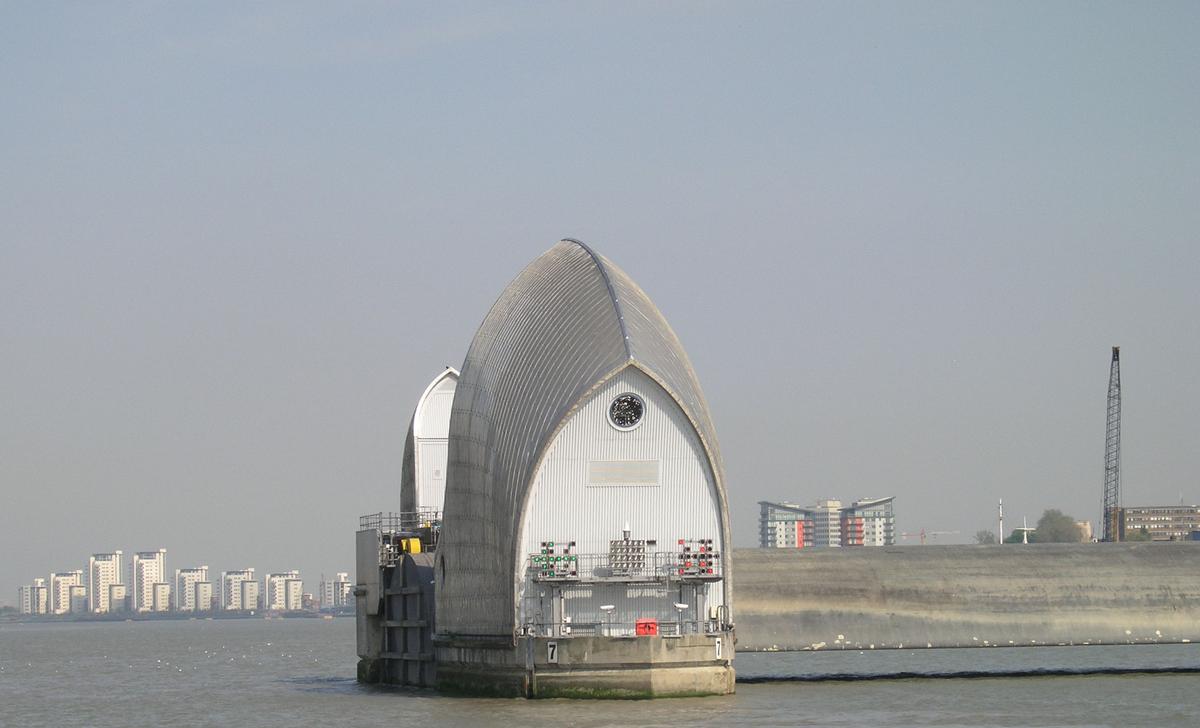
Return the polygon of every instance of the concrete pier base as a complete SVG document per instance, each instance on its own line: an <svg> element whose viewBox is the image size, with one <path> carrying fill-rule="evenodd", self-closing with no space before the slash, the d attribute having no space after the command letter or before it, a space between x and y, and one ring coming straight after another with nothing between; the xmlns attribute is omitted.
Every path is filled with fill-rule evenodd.
<svg viewBox="0 0 1200 728"><path fill-rule="evenodd" d="M520 637L515 645L452 637L436 640L438 689L449 692L519 697L637 698L723 695L735 692L735 673L732 663L733 632L708 635L613 637L582 636L566 638Z"/></svg>

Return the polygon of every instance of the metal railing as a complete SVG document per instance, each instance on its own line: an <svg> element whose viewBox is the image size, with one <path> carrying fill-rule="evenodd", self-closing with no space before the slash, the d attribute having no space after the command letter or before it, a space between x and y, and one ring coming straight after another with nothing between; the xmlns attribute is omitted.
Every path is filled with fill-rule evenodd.
<svg viewBox="0 0 1200 728"><path fill-rule="evenodd" d="M414 512L366 514L360 517L359 531L377 531L379 549L378 564L383 567L394 567L402 560L405 554L416 551L434 551L440 538L441 522L441 512L434 509L422 509ZM420 541L419 549L411 542Z"/></svg>
<svg viewBox="0 0 1200 728"><path fill-rule="evenodd" d="M442 514L438 509L424 508L416 511L399 513L391 512L381 512L360 516L359 530L375 529L387 533L411 531L424 527L440 525Z"/></svg>
<svg viewBox="0 0 1200 728"><path fill-rule="evenodd" d="M722 580L721 558L719 553L693 554L654 551L647 553L642 563L629 563L626 559L615 565L609 553L569 554L531 554L526 561L527 572L535 582L596 582L643 583L679 581L688 582L709 582Z"/></svg>
<svg viewBox="0 0 1200 728"><path fill-rule="evenodd" d="M522 634L529 636L552 637L629 637L644 636L639 634L639 626L636 622L599 620L593 621L550 622L527 622L522 630ZM690 635L716 634L727 630L730 626L718 620L690 619L675 620L658 620L652 634L656 636L675 637Z"/></svg>

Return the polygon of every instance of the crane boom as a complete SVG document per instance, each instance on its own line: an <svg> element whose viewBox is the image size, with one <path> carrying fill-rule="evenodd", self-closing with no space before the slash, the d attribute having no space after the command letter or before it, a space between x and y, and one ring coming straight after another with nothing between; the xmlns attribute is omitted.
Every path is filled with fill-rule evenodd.
<svg viewBox="0 0 1200 728"><path fill-rule="evenodd" d="M1107 406L1103 502L1103 540L1107 542L1115 542L1123 540L1123 517L1121 505L1121 474L1120 459L1121 427L1121 391L1119 346L1113 346L1112 351Z"/></svg>

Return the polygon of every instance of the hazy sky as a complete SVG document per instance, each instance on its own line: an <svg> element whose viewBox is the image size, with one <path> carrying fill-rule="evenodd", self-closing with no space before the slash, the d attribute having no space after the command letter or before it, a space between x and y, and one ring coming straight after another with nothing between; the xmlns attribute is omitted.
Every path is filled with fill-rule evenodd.
<svg viewBox="0 0 1200 728"><path fill-rule="evenodd" d="M301 570L311 591L322 572L353 571L353 535L360 513L397 509L402 440L417 396L444 364L458 365L492 301L523 266L565 235L585 240L628 272L658 304L687 347L712 407L726 462L736 544L756 544L758 500L895 495L899 530L960 530L960 542L994 523L998 497L1012 520L1053 507L1095 522L1100 512L1109 347L1123 346L1125 504L1200 503L1200 5L1193 3L676 3L636 4L10 3L0 5L0 589L0 603L13 603L17 586L53 570L83 568L89 552L167 548L168 569L204 563L215 569Z"/></svg>

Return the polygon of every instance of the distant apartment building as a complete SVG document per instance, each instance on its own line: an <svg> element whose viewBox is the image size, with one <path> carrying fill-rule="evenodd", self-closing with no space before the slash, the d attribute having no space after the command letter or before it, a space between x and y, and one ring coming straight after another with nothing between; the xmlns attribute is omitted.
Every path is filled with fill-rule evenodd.
<svg viewBox="0 0 1200 728"><path fill-rule="evenodd" d="M258 595L254 569L249 567L248 569L225 571L221 573L220 587L221 591L221 609L228 611L252 610L257 608L257 599ZM255 587L252 599L245 599L243 585L251 582Z"/></svg>
<svg viewBox="0 0 1200 728"><path fill-rule="evenodd" d="M122 550L109 553L96 553L89 558L88 569L89 603L89 611L96 613L106 613L113 610L110 600L111 586L123 583L122 572Z"/></svg>
<svg viewBox="0 0 1200 728"><path fill-rule="evenodd" d="M322 580L320 592L320 608L326 609L343 608L350 604L350 596L352 592L352 585L346 572L338 572L332 580Z"/></svg>
<svg viewBox="0 0 1200 728"><path fill-rule="evenodd" d="M18 588L18 603L21 614L42 615L49 613L49 597L45 579L35 578L32 584Z"/></svg>
<svg viewBox="0 0 1200 728"><path fill-rule="evenodd" d="M264 579L265 593L264 609L274 611L285 611L300 610L302 606L302 581L297 570L267 574Z"/></svg>
<svg viewBox="0 0 1200 728"><path fill-rule="evenodd" d="M85 614L88 610L88 590L86 586L82 585L71 585L69 588L69 612L73 614Z"/></svg>
<svg viewBox="0 0 1200 728"><path fill-rule="evenodd" d="M213 584L207 580L200 582L196 582L193 586L195 609L198 612L206 612L210 611L214 608L213 601Z"/></svg>
<svg viewBox="0 0 1200 728"><path fill-rule="evenodd" d="M171 584L164 582L157 582L152 585L152 602L150 611L157 612L166 612L170 610L171 602Z"/></svg>
<svg viewBox="0 0 1200 728"><path fill-rule="evenodd" d="M108 589L109 609L110 612L123 612L128 610L128 586L124 584L111 584Z"/></svg>
<svg viewBox="0 0 1200 728"><path fill-rule="evenodd" d="M206 601L198 600L196 593L196 584L208 582L208 565L181 569L175 569L175 610L183 612L205 611L210 608L211 596L211 583L210 586L210 599Z"/></svg>
<svg viewBox="0 0 1200 728"><path fill-rule="evenodd" d="M260 596L260 583L256 580L239 582L240 602L243 606L241 608L247 610L256 610L259 608Z"/></svg>
<svg viewBox="0 0 1200 728"><path fill-rule="evenodd" d="M895 520L892 504L894 497L874 499L863 499L856 501L849 507L841 510L843 546L886 546L895 544Z"/></svg>
<svg viewBox="0 0 1200 728"><path fill-rule="evenodd" d="M1131 537L1145 529L1152 541L1172 541L1191 540L1194 532L1200 531L1200 506L1179 506L1141 506L1124 508L1124 530L1125 538Z"/></svg>
<svg viewBox="0 0 1200 728"><path fill-rule="evenodd" d="M57 615L69 613L72 607L72 587L82 587L83 579L83 573L81 569L72 571L52 573L49 578L49 613Z"/></svg>
<svg viewBox="0 0 1200 728"><path fill-rule="evenodd" d="M131 560L130 577L132 589L132 601L131 608L136 612L167 611L168 606L157 601L159 589L157 585L165 583L165 548L154 551L145 551L135 552Z"/></svg>
<svg viewBox="0 0 1200 728"><path fill-rule="evenodd" d="M788 548L886 546L895 544L895 521L893 506L894 497L861 499L847 506L836 500L819 500L815 506L807 507L792 503L760 502L760 548Z"/></svg>

